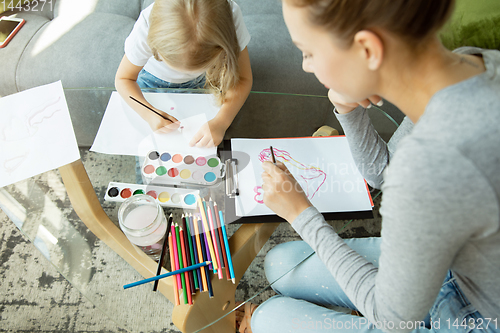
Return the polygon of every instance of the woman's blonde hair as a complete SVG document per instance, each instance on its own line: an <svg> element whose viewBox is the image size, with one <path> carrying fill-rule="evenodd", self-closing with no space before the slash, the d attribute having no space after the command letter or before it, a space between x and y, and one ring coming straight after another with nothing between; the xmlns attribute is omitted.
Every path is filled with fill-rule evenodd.
<svg viewBox="0 0 500 333"><path fill-rule="evenodd" d="M453 11L455 0L283 0L290 4L299 7L307 7L309 14L309 22L317 26L323 27L337 36L347 44L351 44L356 33L366 29L381 28L401 37L410 44L417 44L436 32L442 27Z"/></svg>
<svg viewBox="0 0 500 333"><path fill-rule="evenodd" d="M221 105L224 101L227 91L237 85L239 80L239 67L238 60L240 51L233 19L231 6L228 0L156 0L150 15L150 24L147 42L157 60L163 60L172 67L193 71L206 69L206 81L205 88L211 90Z"/></svg>

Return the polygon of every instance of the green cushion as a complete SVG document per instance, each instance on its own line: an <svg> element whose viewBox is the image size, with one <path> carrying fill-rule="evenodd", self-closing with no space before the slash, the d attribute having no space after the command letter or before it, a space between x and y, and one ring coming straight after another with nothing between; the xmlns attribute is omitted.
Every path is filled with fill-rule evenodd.
<svg viewBox="0 0 500 333"><path fill-rule="evenodd" d="M490 49L500 49L500 1L496 0L457 0L456 4L456 8L450 20L445 26L440 33L441 40L446 47L451 50L462 46L473 46Z"/></svg>

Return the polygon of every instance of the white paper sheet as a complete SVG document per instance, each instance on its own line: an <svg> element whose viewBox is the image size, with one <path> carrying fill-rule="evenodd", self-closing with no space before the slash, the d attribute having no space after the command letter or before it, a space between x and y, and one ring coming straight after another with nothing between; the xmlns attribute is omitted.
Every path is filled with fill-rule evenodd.
<svg viewBox="0 0 500 333"><path fill-rule="evenodd" d="M59 81L54 83L30 89L8 96L0 98L0 187L2 187L73 162L80 158L77 144L61 82Z"/></svg>
<svg viewBox="0 0 500 333"><path fill-rule="evenodd" d="M122 155L145 156L150 150L165 151L174 151L208 156L216 153L216 148L205 148L189 147L188 143L201 126L216 115L219 109L212 95L206 94L162 93L144 93L145 97L153 106L168 113L178 119L185 128L165 134L155 134L146 122L131 108L125 102L117 92L113 92L110 99L94 142L90 150L101 153Z"/></svg>
<svg viewBox="0 0 500 333"><path fill-rule="evenodd" d="M286 139L231 139L231 149L233 156L238 159L238 163L243 169L238 169L238 181L239 195L236 200L236 216L270 215L274 213L262 203L263 192L261 175L263 171L261 165L262 161L270 160L270 146L272 146L277 161L283 162L294 176L304 190L312 204L321 212L343 212L372 210L372 205L365 181L355 166L346 138L341 136L338 137L292 138Z"/></svg>

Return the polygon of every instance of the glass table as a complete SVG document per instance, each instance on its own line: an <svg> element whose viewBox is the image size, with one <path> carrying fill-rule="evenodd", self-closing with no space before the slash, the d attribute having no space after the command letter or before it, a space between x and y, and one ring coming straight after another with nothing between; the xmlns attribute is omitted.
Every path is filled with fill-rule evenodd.
<svg viewBox="0 0 500 333"><path fill-rule="evenodd" d="M261 266L252 263L269 239L276 238L273 244L288 240L280 234L278 238L273 234L277 228L282 229L287 226L274 223L228 224L229 243L235 268L236 284L213 277L214 298L209 298L207 293L198 293L193 297L194 305L173 306L172 278L160 279L157 293L153 292L151 284L124 290L122 285L156 275L157 264L130 243L118 227L117 213L120 203L103 201L109 182L136 183L136 162L133 156L108 155L91 152L85 147L97 132L97 128L83 129L74 127L80 144L81 159L59 168L0 189L0 207L17 227L72 285L122 329L132 332L146 331L171 326L171 321L181 332L194 332L203 328L203 332L235 332L235 293L240 300L246 300L268 288ZM332 113L332 107L326 96L318 96L253 92L226 134L226 138L293 137L309 136L323 124L341 129ZM74 124L80 123L90 116L102 117L113 88L94 88L90 89L64 89ZM384 139L388 139L398 123L382 110L372 108L370 116ZM223 212L225 189L224 182L203 190L201 196L214 198ZM88 114L73 111L82 99L92 102ZM183 211L176 208L165 208L166 215L173 213L178 219ZM245 277L245 273L252 266L252 278Z"/></svg>

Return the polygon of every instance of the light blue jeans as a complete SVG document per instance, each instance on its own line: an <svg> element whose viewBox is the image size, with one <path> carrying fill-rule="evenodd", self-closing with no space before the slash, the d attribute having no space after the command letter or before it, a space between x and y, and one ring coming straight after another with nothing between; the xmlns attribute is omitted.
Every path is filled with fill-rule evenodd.
<svg viewBox="0 0 500 333"><path fill-rule="evenodd" d="M355 310L355 307L317 256L316 253L271 286L279 294L266 301L257 308L252 317L251 328L254 333L274 332L327 332L331 331L346 332L383 332L392 327L393 323L369 323L366 318L352 315L341 311L338 307ZM500 332L498 319L489 322L470 304L462 293L451 271L449 271L433 307L425 320L415 323L402 323L416 332ZM265 261L265 271L268 281L273 282L314 251L303 240L281 244L272 249L267 255ZM350 247L378 267L378 260L380 253L380 238L345 239ZM396 329L400 323L394 323ZM336 306L336 310L330 309Z"/></svg>
<svg viewBox="0 0 500 333"><path fill-rule="evenodd" d="M205 83L205 75L203 74L193 80L182 83L172 83L158 78L144 69L142 69L139 74L137 81L138 85L142 88L144 92L155 92L158 90L155 88L163 88L180 89L179 92L183 92L182 89L200 89L204 87Z"/></svg>

